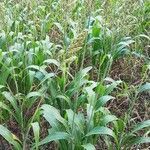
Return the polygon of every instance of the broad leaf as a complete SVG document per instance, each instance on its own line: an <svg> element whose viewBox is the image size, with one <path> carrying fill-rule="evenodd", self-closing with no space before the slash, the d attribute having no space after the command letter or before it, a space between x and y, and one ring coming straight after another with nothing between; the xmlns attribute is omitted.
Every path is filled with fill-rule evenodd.
<svg viewBox="0 0 150 150"><path fill-rule="evenodd" d="M90 132L86 134L86 136L97 135L107 135L112 136L115 140L116 138L115 134L110 128L106 127L99 126L94 128L90 131Z"/></svg>
<svg viewBox="0 0 150 150"><path fill-rule="evenodd" d="M103 106L109 101L115 99L115 98L109 95L105 95L107 96L103 96L99 98L96 104L96 108L98 109L98 108Z"/></svg>
<svg viewBox="0 0 150 150"><path fill-rule="evenodd" d="M132 131L132 133L134 133L138 131L143 129L144 128L150 127L150 120L145 120L147 121L144 121L136 125Z"/></svg>
<svg viewBox="0 0 150 150"><path fill-rule="evenodd" d="M40 135L39 136L40 132L40 127L38 122L33 123L31 124L32 126L34 135L35 143L36 150L38 150L39 141Z"/></svg>
<svg viewBox="0 0 150 150"><path fill-rule="evenodd" d="M135 145L140 144L146 143L150 143L150 137L136 137L132 139L131 139L127 142L127 146Z"/></svg>
<svg viewBox="0 0 150 150"><path fill-rule="evenodd" d="M147 91L150 91L150 83L147 83L143 85L138 89L139 94L140 93Z"/></svg>
<svg viewBox="0 0 150 150"><path fill-rule="evenodd" d="M113 115L107 115L103 117L100 121L101 125L107 125L109 123L117 120L117 117Z"/></svg>
<svg viewBox="0 0 150 150"><path fill-rule="evenodd" d="M96 150L95 146L93 144L89 143L82 145L83 148L87 150Z"/></svg>
<svg viewBox="0 0 150 150"><path fill-rule="evenodd" d="M68 133L64 132L54 132L54 133L49 135L39 143L39 146L45 144L46 144L52 141L62 140L66 140L64 139L68 140L70 137L70 135Z"/></svg>
<svg viewBox="0 0 150 150"><path fill-rule="evenodd" d="M11 144L13 145L16 150L18 150L22 149L19 143L18 143L19 139L14 135L6 128L4 126L0 125L0 135L4 138ZM18 141L16 141L17 139Z"/></svg>

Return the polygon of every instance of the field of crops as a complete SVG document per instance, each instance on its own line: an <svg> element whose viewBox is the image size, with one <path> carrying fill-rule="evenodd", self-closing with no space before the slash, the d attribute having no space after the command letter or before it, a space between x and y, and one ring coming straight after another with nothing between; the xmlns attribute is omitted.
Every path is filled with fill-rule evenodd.
<svg viewBox="0 0 150 150"><path fill-rule="evenodd" d="M150 150L150 0L1 0L0 3L0 150Z"/></svg>

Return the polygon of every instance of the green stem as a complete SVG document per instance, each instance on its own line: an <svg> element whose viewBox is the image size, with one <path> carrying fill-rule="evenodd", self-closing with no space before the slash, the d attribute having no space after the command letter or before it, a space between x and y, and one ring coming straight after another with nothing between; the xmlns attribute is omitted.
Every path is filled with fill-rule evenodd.
<svg viewBox="0 0 150 150"><path fill-rule="evenodd" d="M43 98L41 98L40 102L39 102L34 114L31 119L30 123L28 125L27 130L25 134L23 134L23 150L26 150L26 144L29 133L31 126L32 121L33 122L36 115L38 111L42 101L43 101Z"/></svg>

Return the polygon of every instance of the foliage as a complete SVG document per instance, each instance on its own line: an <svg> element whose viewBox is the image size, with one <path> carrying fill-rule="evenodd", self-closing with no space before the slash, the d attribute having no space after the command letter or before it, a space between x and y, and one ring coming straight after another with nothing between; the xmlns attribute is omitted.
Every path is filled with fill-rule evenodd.
<svg viewBox="0 0 150 150"><path fill-rule="evenodd" d="M149 34L149 5L148 1L141 1L133 0L132 5L130 0L106 0L102 1L96 0L77 0L73 1L69 0L30 0L21 1L15 0L4 0L0 5L0 109L0 142L9 143L10 148L19 150L34 149L46 149L46 146L53 145L55 149L70 150L78 150L83 149L90 150L94 150L101 145L100 149L105 149L116 150L137 148L141 145L147 147L146 143L150 143L149 131L150 127L150 122L149 118L135 122L133 114L136 105L142 94L149 95L150 88L149 71L149 43L150 39ZM138 78L138 82L133 84L122 79L118 74L118 78L113 78L112 74L113 68L119 60L130 60L136 64L141 63L137 68L141 68L141 78ZM121 97L129 101L129 106L124 114L119 116L111 109L111 105L115 105L119 100L120 106L123 102L118 99ZM14 126L10 127L11 123L16 125L17 129L17 134L13 130ZM125 70L118 70L126 75ZM142 104L147 108L147 102ZM124 66L128 64L124 62Z"/></svg>

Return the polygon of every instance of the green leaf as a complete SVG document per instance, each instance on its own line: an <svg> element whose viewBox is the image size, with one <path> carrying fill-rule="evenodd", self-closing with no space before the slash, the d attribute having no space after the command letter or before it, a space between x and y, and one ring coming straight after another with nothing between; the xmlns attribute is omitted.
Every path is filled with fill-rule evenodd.
<svg viewBox="0 0 150 150"><path fill-rule="evenodd" d="M62 32L64 35L64 30L60 23L56 22L54 24L56 25L60 32Z"/></svg>
<svg viewBox="0 0 150 150"><path fill-rule="evenodd" d="M9 66L12 60L13 59L7 58L6 59L6 60L4 64L3 63L1 68L0 75L0 79L1 77L0 82L1 85L5 85L9 76L11 73L11 69L13 68ZM1 63L1 62L0 61L0 63ZM7 68L7 66L8 66L8 67Z"/></svg>
<svg viewBox="0 0 150 150"><path fill-rule="evenodd" d="M55 107L45 104L43 105L42 105L41 109L43 110L42 114L43 112L43 117L49 122L51 126L55 126L55 128L58 124L57 121L61 122L65 127L66 125L66 120L65 119L61 117L60 113Z"/></svg>
<svg viewBox="0 0 150 150"><path fill-rule="evenodd" d="M120 132L124 132L125 127L125 123L122 119L118 119L118 120L114 122L114 129L116 134L119 134Z"/></svg>
<svg viewBox="0 0 150 150"><path fill-rule="evenodd" d="M150 91L150 83L145 83L147 84L142 85L138 90L139 93L147 91Z"/></svg>
<svg viewBox="0 0 150 150"><path fill-rule="evenodd" d="M141 34L136 37L141 37L146 39L150 41L150 37L144 34Z"/></svg>
<svg viewBox="0 0 150 150"><path fill-rule="evenodd" d="M66 109L69 124L70 124L71 127L73 122L74 122L75 126L73 127L76 127L75 130L78 126L78 131L79 129L81 133L82 132L84 135L84 122L85 124L84 120L85 122L84 117L82 113L77 114L75 113L70 109L68 109L67 111Z"/></svg>
<svg viewBox="0 0 150 150"><path fill-rule="evenodd" d="M116 99L115 98L109 95L105 95L107 96L103 96L99 98L96 104L96 108L98 109L98 108L103 106L110 100Z"/></svg>
<svg viewBox="0 0 150 150"><path fill-rule="evenodd" d="M28 69L32 69L40 72L44 75L48 74L47 73L44 67L45 66L32 65L31 65L26 68Z"/></svg>
<svg viewBox="0 0 150 150"><path fill-rule="evenodd" d="M1 93L4 95L4 96L11 104L17 113L19 113L20 112L18 107L17 102L15 98L16 97L12 97L14 96L9 92L4 91L4 92Z"/></svg>
<svg viewBox="0 0 150 150"><path fill-rule="evenodd" d="M134 137L134 138L129 140L127 144L127 146L135 145L140 144L146 143L150 143L150 137Z"/></svg>
<svg viewBox="0 0 150 150"><path fill-rule="evenodd" d="M40 127L38 122L33 123L31 124L33 129L34 136L35 140L35 144L36 150L38 150L39 140L40 136L39 135L40 131Z"/></svg>
<svg viewBox="0 0 150 150"><path fill-rule="evenodd" d="M46 144L52 141L62 140L66 140L64 139L68 140L70 137L70 135L68 133L64 132L54 132L54 133L49 135L39 143L39 146L45 144Z"/></svg>
<svg viewBox="0 0 150 150"><path fill-rule="evenodd" d="M13 145L16 150L18 150L22 149L19 143L18 143L19 139L14 135L6 128L4 126L0 125L0 135L4 138L11 144ZM18 141L16 141L17 139Z"/></svg>
<svg viewBox="0 0 150 150"><path fill-rule="evenodd" d="M144 128L150 127L150 120L145 120L147 121L144 121L140 123L135 126L131 133L134 133Z"/></svg>
<svg viewBox="0 0 150 150"><path fill-rule="evenodd" d="M86 136L97 135L107 135L112 136L115 140L116 138L115 134L110 128L106 127L99 126L94 128L90 131L90 132L86 134Z"/></svg>
<svg viewBox="0 0 150 150"><path fill-rule="evenodd" d="M60 64L57 60L53 59L48 59L46 60L42 63L52 64L56 65L58 68L60 65Z"/></svg>
<svg viewBox="0 0 150 150"><path fill-rule="evenodd" d="M32 98L33 97L41 97L42 95L42 93L38 92L31 92L25 97L28 99Z"/></svg>
<svg viewBox="0 0 150 150"><path fill-rule="evenodd" d="M56 98L64 100L68 103L69 106L71 106L71 100L69 99L70 98L65 95L58 95Z"/></svg>
<svg viewBox="0 0 150 150"><path fill-rule="evenodd" d="M120 80L116 81L108 77L104 79L106 80L104 81L110 82L112 83L107 85L106 93L105 94L107 95L111 93L121 82L122 84L122 81Z"/></svg>
<svg viewBox="0 0 150 150"><path fill-rule="evenodd" d="M13 111L13 110L10 109L10 107L2 102L0 102L0 108L7 110L11 115L14 115L12 116L16 119L17 123L19 121L17 117Z"/></svg>
<svg viewBox="0 0 150 150"><path fill-rule="evenodd" d="M113 115L107 115L103 117L100 121L101 125L107 125L109 123L117 120L117 117Z"/></svg>
<svg viewBox="0 0 150 150"><path fill-rule="evenodd" d="M86 76L87 74L92 68L91 66L88 67L83 69L81 72L82 77Z"/></svg>
<svg viewBox="0 0 150 150"><path fill-rule="evenodd" d="M1 85L0 84L0 89L5 88L5 86Z"/></svg>
<svg viewBox="0 0 150 150"><path fill-rule="evenodd" d="M45 82L46 80L50 79L56 75L53 73L47 73L40 83L39 83L38 87L39 86Z"/></svg>
<svg viewBox="0 0 150 150"><path fill-rule="evenodd" d="M82 145L83 148L87 150L96 150L95 146L93 144L89 143Z"/></svg>

